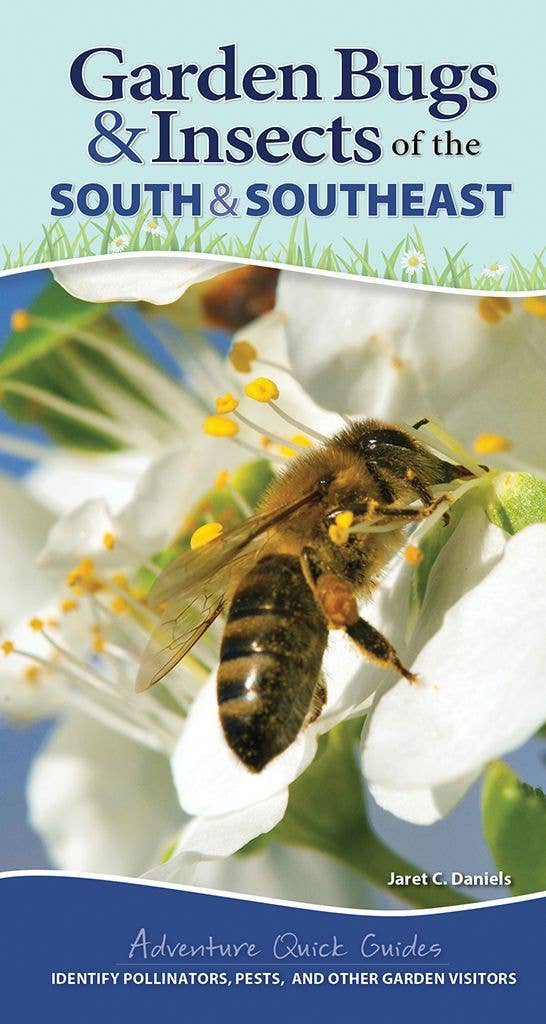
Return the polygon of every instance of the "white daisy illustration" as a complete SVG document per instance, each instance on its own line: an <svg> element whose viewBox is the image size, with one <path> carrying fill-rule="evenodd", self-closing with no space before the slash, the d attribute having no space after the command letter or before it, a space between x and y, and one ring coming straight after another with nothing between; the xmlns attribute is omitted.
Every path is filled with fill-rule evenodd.
<svg viewBox="0 0 546 1024"><path fill-rule="evenodd" d="M495 262L490 265L488 265L483 268L483 275L492 279L498 278L502 277L503 274L508 268L504 265Z"/></svg>
<svg viewBox="0 0 546 1024"><path fill-rule="evenodd" d="M115 237L111 242L109 247L110 252L121 252L125 250L127 246L130 238L126 235L122 234Z"/></svg>
<svg viewBox="0 0 546 1024"><path fill-rule="evenodd" d="M153 235L157 237L164 237L165 232L159 226L158 222L155 218L151 218L146 221L144 226L147 234Z"/></svg>
<svg viewBox="0 0 546 1024"><path fill-rule="evenodd" d="M401 256L401 265L409 277L413 277L419 272L423 270L426 266L426 258L423 252L416 249L409 249Z"/></svg>

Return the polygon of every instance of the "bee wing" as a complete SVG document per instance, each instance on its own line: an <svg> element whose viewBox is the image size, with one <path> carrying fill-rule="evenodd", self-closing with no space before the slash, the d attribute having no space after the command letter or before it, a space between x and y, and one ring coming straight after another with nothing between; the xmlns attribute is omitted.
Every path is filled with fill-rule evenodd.
<svg viewBox="0 0 546 1024"><path fill-rule="evenodd" d="M234 578L243 574L257 556L263 534L273 526L285 521L301 508L318 500L321 492L313 491L287 506L252 517L230 531L197 550L184 552L160 574L153 586L148 599L150 606L165 605L161 620L152 633L140 666L136 684L137 691L142 692L161 680L190 650L220 614L225 604L226 593Z"/></svg>
<svg viewBox="0 0 546 1024"><path fill-rule="evenodd" d="M235 570L244 562L249 554L249 546L256 547L256 543L268 529L288 519L303 506L315 502L320 496L320 492L314 490L287 506L251 517L236 527L196 550L183 552L160 575L151 588L148 601L152 608L176 598L181 598L194 592L201 583L209 582L229 565Z"/></svg>
<svg viewBox="0 0 546 1024"><path fill-rule="evenodd" d="M140 665L135 687L137 692L142 692L152 687L158 682L179 663L209 628L221 612L225 602L225 591L209 588L207 592L203 592L191 601L186 600L174 600L170 602L161 620L152 633Z"/></svg>

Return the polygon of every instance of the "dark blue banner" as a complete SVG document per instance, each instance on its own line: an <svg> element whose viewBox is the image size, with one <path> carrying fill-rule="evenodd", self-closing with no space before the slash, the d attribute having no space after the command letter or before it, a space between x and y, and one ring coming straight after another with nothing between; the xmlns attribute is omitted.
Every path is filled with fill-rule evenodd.
<svg viewBox="0 0 546 1024"><path fill-rule="evenodd" d="M96 1021L169 1019L197 1021L218 1019L227 1022L243 1019L245 1014L259 1014L261 1021L295 1020L312 1014L315 1021L329 1021L338 1013L356 1012L361 1017L379 1013L379 1019L431 1019L441 1012L443 1021L459 1021L462 1014L495 1016L497 1023L531 1010L544 993L543 944L537 939L544 926L544 896L446 912L392 913L378 914L307 909L144 884L52 875L20 875L0 878L2 934L1 969L2 1017L7 1021Z"/></svg>

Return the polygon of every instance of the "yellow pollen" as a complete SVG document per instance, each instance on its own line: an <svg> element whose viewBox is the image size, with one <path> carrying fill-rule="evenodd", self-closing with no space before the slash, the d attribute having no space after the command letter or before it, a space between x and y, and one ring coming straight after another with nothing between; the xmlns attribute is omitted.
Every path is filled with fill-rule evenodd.
<svg viewBox="0 0 546 1024"><path fill-rule="evenodd" d="M103 536L102 541L103 545L107 550L111 551L115 546L116 540L115 535L111 532L106 532Z"/></svg>
<svg viewBox="0 0 546 1024"><path fill-rule="evenodd" d="M128 579L125 573L121 572L117 572L112 575L112 582L117 586L122 588L127 587Z"/></svg>
<svg viewBox="0 0 546 1024"><path fill-rule="evenodd" d="M256 401L263 403L267 403L279 397L279 391L275 383L268 378L263 377L259 377L247 384L244 389L247 396Z"/></svg>
<svg viewBox="0 0 546 1024"><path fill-rule="evenodd" d="M93 640L92 648L95 653L99 654L104 652L105 648L105 642L102 636L96 634Z"/></svg>
<svg viewBox="0 0 546 1024"><path fill-rule="evenodd" d="M85 577L92 577L94 570L94 563L92 559L88 557L81 559L79 567L80 574Z"/></svg>
<svg viewBox="0 0 546 1024"><path fill-rule="evenodd" d="M220 490L225 488L228 482L229 478L229 474L227 470L224 469L219 471L214 484L215 488Z"/></svg>
<svg viewBox="0 0 546 1024"><path fill-rule="evenodd" d="M290 439L293 443L298 445L303 448L312 447L312 442L309 438L302 434L295 434L290 437ZM299 454L298 452L291 447L281 445L279 448L279 453L286 457L293 457Z"/></svg>
<svg viewBox="0 0 546 1024"><path fill-rule="evenodd" d="M270 447L272 443L271 439L267 436L265 435L260 438L260 443L262 447L266 449Z"/></svg>
<svg viewBox="0 0 546 1024"><path fill-rule="evenodd" d="M130 595L137 601L144 602L146 598L146 594L144 590L137 586L130 586L129 591Z"/></svg>
<svg viewBox="0 0 546 1024"><path fill-rule="evenodd" d="M252 370L252 363L257 357L257 350L250 342L242 340L234 343L228 357L232 365L237 372L248 373Z"/></svg>
<svg viewBox="0 0 546 1024"><path fill-rule="evenodd" d="M194 550L206 545L217 538L223 531L223 527L221 523L217 522L212 522L199 527L193 534L190 541L190 546L192 550Z"/></svg>
<svg viewBox="0 0 546 1024"><path fill-rule="evenodd" d="M216 400L216 412L218 415L222 415L230 413L236 410L240 402L229 392L223 396L219 396Z"/></svg>
<svg viewBox="0 0 546 1024"><path fill-rule="evenodd" d="M347 526L340 526L337 522L331 525L330 526L328 532L331 540L335 545L340 546L344 545L349 540L349 530Z"/></svg>
<svg viewBox="0 0 546 1024"><path fill-rule="evenodd" d="M341 528L349 528L353 523L354 519L354 515L352 511L347 510L338 513L335 518L335 523Z"/></svg>
<svg viewBox="0 0 546 1024"><path fill-rule="evenodd" d="M6 640L1 645L1 649L6 657L14 651L14 645L12 641Z"/></svg>
<svg viewBox="0 0 546 1024"><path fill-rule="evenodd" d="M206 434L216 437L228 437L235 436L239 430L238 424L234 421L222 415L212 415L207 417L203 424L203 429Z"/></svg>
<svg viewBox="0 0 546 1024"><path fill-rule="evenodd" d="M38 632L42 630L44 626L43 620L37 617L32 617L29 621L28 625L33 631Z"/></svg>
<svg viewBox="0 0 546 1024"><path fill-rule="evenodd" d="M111 606L112 611L116 614L122 614L127 611L129 607L127 603L122 597L117 596L112 599Z"/></svg>
<svg viewBox="0 0 546 1024"><path fill-rule="evenodd" d="M487 432L481 434L476 437L473 443L473 447L476 454L482 455L510 451L512 447L512 443L509 439L502 435Z"/></svg>
<svg viewBox="0 0 546 1024"><path fill-rule="evenodd" d="M523 299L523 308L532 315L541 318L546 318L546 297L542 296L531 296Z"/></svg>
<svg viewBox="0 0 546 1024"><path fill-rule="evenodd" d="M423 559L424 555L420 548L413 545L409 545L405 548L404 555L405 559L410 565L415 567L419 565Z"/></svg>
<svg viewBox="0 0 546 1024"><path fill-rule="evenodd" d="M11 327L13 331L18 332L26 330L30 324L30 317L27 311L21 309L17 309L12 313L11 320Z"/></svg>
<svg viewBox="0 0 546 1024"><path fill-rule="evenodd" d="M26 668L24 672L24 677L26 681L31 683L36 681L40 673L40 670L38 666L34 665Z"/></svg>
<svg viewBox="0 0 546 1024"><path fill-rule="evenodd" d="M504 316L510 314L512 310L512 303L508 298L504 297L489 296L480 299L478 302L478 312L480 316L486 323L495 324L501 321Z"/></svg>
<svg viewBox="0 0 546 1024"><path fill-rule="evenodd" d="M78 604L75 600L68 598L62 601L60 605L60 609L62 613L69 613L76 610L78 608Z"/></svg>

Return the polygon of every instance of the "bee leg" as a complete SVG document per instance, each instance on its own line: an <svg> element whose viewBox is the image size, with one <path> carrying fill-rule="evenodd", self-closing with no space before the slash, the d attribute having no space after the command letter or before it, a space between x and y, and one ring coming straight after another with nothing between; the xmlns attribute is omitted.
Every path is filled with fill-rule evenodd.
<svg viewBox="0 0 546 1024"><path fill-rule="evenodd" d="M357 620L345 627L348 635L366 657L385 668L393 667L409 682L414 683L418 681L418 677L405 668L392 645L376 628L359 616Z"/></svg>
<svg viewBox="0 0 546 1024"><path fill-rule="evenodd" d="M381 633L359 615L357 603L350 585L342 578L330 572L322 572L313 583L315 596L331 628L343 629L366 657L385 668L392 667L411 683L417 682L417 676L410 672L401 662L393 646Z"/></svg>
<svg viewBox="0 0 546 1024"><path fill-rule="evenodd" d="M323 678L319 678L312 699L311 706L304 724L304 727L311 724L318 719L327 700L327 689L326 684Z"/></svg>
<svg viewBox="0 0 546 1024"><path fill-rule="evenodd" d="M394 523L398 522L402 525L424 519L430 516L443 504L449 502L448 495L442 495L419 508L402 508L391 505L382 505L373 500L367 500L363 502L350 504L344 507L333 510L326 515L325 520L326 524L334 522L339 513L345 511L352 511L354 518L354 524L365 522L373 523L377 519L383 519Z"/></svg>

